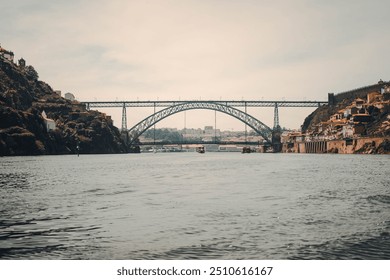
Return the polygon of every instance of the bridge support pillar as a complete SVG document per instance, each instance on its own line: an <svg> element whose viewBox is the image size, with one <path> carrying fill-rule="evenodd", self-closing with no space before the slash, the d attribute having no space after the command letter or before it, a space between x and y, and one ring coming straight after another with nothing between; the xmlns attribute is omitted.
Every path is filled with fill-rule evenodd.
<svg viewBox="0 0 390 280"><path fill-rule="evenodd" d="M272 134L272 143L273 151L276 152L281 152L282 148L281 139L281 128L279 124L278 104L277 101L276 103L275 101L274 114L274 124Z"/></svg>
<svg viewBox="0 0 390 280"><path fill-rule="evenodd" d="M126 130L127 132L127 120L126 107L125 103L123 103L122 112L122 122L121 131L122 131Z"/></svg>
<svg viewBox="0 0 390 280"><path fill-rule="evenodd" d="M128 144L129 137L128 135L127 124L127 120L126 105L127 104L123 103L122 112L122 118L121 133L121 137L123 141L124 141L127 146Z"/></svg>
<svg viewBox="0 0 390 280"><path fill-rule="evenodd" d="M278 108L278 104L279 103L275 102L274 109L274 123L273 130L279 129L280 131L279 119Z"/></svg>
<svg viewBox="0 0 390 280"><path fill-rule="evenodd" d="M279 130L273 130L272 133L272 142L273 152L280 152L282 151L281 136L281 131Z"/></svg>

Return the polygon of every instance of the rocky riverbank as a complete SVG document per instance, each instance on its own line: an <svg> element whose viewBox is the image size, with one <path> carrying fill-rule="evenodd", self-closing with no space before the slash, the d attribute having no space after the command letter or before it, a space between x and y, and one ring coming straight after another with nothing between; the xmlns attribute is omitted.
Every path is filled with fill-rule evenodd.
<svg viewBox="0 0 390 280"><path fill-rule="evenodd" d="M47 84L38 80L38 74L32 66L19 65L0 56L0 156L27 155L39 155L72 154L79 150L81 154L123 153L127 152L127 148L120 136L120 131L114 126L110 117L97 111L89 111L77 101L71 101L62 97ZM52 122L52 127L48 128L48 122Z"/></svg>

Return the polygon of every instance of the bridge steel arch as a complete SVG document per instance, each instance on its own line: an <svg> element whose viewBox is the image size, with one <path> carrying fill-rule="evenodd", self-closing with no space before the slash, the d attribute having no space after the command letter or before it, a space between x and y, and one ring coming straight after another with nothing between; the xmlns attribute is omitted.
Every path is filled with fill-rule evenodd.
<svg viewBox="0 0 390 280"><path fill-rule="evenodd" d="M224 113L233 117L241 121L246 124L250 127L256 132L263 137L266 142L271 143L272 135L272 129L257 119L250 115L242 111L228 105L216 102L204 101L192 101L190 102L185 102L168 107L153 114L141 121L137 124L128 130L129 138L129 143L130 145L141 135L148 129L160 121L174 114L184 111L196 109L200 109L215 110Z"/></svg>

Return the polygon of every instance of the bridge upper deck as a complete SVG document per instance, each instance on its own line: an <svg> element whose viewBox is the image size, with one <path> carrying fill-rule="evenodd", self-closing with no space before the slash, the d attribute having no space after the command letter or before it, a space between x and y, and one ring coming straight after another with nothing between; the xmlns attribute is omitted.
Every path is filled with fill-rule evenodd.
<svg viewBox="0 0 390 280"><path fill-rule="evenodd" d="M168 107L176 105L183 103L216 103L228 106L235 107L275 107L276 104L279 107L319 107L323 105L327 105L329 101L280 101L246 100L182 100L184 101L176 100L172 101L86 101L80 102L90 108L92 107L96 108L113 107Z"/></svg>

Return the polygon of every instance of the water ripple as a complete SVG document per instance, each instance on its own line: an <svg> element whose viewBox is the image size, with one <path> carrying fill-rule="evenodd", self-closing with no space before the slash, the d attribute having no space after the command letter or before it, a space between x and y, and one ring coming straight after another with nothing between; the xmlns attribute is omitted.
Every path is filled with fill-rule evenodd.
<svg viewBox="0 0 390 280"><path fill-rule="evenodd" d="M388 195L375 195L373 196L369 196L368 195L367 200L373 203L377 203L378 202L386 204L390 204L390 196Z"/></svg>

